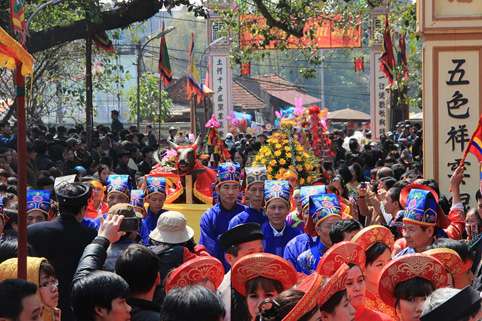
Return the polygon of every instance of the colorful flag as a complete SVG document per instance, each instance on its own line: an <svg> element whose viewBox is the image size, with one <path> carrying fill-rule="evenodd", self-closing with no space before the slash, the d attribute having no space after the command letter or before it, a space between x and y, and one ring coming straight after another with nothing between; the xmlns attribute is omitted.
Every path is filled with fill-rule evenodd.
<svg viewBox="0 0 482 321"><path fill-rule="evenodd" d="M195 95L198 103L201 103L205 95L213 94L213 90L209 89L207 85L202 84L200 81L201 77L200 78L200 73L194 61L193 53L194 51L194 33L192 33L192 38L190 46L188 52L189 56L189 60L187 80L187 95L188 99L192 99L193 95Z"/></svg>
<svg viewBox="0 0 482 321"><path fill-rule="evenodd" d="M479 120L478 125L470 140L468 145L464 153L461 163L463 164L467 156L468 152L472 153L478 160L480 162L482 162L482 115Z"/></svg>
<svg viewBox="0 0 482 321"><path fill-rule="evenodd" d="M159 72L164 85L165 86L167 86L172 80L173 75L171 67L166 40L164 34L161 38L160 43L160 48L159 67ZM164 23L163 26L162 30L164 31Z"/></svg>
<svg viewBox="0 0 482 321"><path fill-rule="evenodd" d="M111 40L105 31L101 31L94 34L93 39L96 46L96 47L104 50L111 53L114 53L115 51L113 44Z"/></svg>
<svg viewBox="0 0 482 321"><path fill-rule="evenodd" d="M390 30L388 19L386 16L386 21L384 35L384 52L380 59L380 69L386 76L388 80L390 85L392 85L394 80L394 69L396 64Z"/></svg>
<svg viewBox="0 0 482 321"><path fill-rule="evenodd" d="M22 41L20 42L24 42L26 33L25 8L25 0L10 0L10 12L11 20L14 31L19 33L21 35Z"/></svg>

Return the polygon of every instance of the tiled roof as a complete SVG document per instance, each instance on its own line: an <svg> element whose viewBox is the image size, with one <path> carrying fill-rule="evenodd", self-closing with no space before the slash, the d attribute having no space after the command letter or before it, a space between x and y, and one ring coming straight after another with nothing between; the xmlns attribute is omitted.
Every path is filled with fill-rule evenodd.
<svg viewBox="0 0 482 321"><path fill-rule="evenodd" d="M263 109L265 106L264 102L258 97L252 93L247 90L244 86L235 79L233 79L232 93L233 107L241 107L241 109Z"/></svg>

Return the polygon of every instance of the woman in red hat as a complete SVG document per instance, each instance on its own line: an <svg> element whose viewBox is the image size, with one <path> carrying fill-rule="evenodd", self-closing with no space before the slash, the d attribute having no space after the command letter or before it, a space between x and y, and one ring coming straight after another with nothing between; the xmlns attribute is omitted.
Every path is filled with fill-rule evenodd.
<svg viewBox="0 0 482 321"><path fill-rule="evenodd" d="M356 310L355 321L387 321L392 319L385 314L373 310L367 307L365 302L366 298L366 291L365 252L362 247L355 243L346 241L338 243L330 248L325 254L317 267L317 271L323 275L330 276L344 263L349 265L345 284L348 298L351 304Z"/></svg>
<svg viewBox="0 0 482 321"><path fill-rule="evenodd" d="M231 273L231 280L232 288L238 292L242 296L246 298L246 303L249 315L244 321L248 321L255 320L259 304L267 298L276 296L283 291L292 287L297 281L297 273L293 266L287 261L278 256L267 253L260 253L248 255L240 259L233 265ZM232 319L238 319L233 313Z"/></svg>
<svg viewBox="0 0 482 321"><path fill-rule="evenodd" d="M355 313L355 309L351 306L344 288L347 272L349 268L345 263L328 279L315 272L305 278L292 289L287 290L275 297L266 299L260 304L258 315L256 320L261 321L317 321L321 320L332 321L353 321Z"/></svg>
<svg viewBox="0 0 482 321"><path fill-rule="evenodd" d="M224 268L221 262L215 258L210 256L198 256L200 257L193 258L174 269L167 275L164 287L166 293L175 288L198 284L203 286L215 292L223 280L224 274Z"/></svg>
<svg viewBox="0 0 482 321"><path fill-rule="evenodd" d="M448 286L449 280L449 276L443 264L438 260L430 256L422 254L409 254L393 260L384 268L381 274L379 282L379 294L384 303L394 308L400 321L420 321L424 303L427 296L431 294L435 289Z"/></svg>
<svg viewBox="0 0 482 321"><path fill-rule="evenodd" d="M352 242L354 242L361 246L365 252L365 265L366 287L365 306L370 309L385 314L394 320L398 319L394 309L390 306L386 305L380 298L378 294L378 280L383 269L391 260L391 254L394 244L394 239L393 235L389 229L380 225L373 225L365 228L360 231L352 238Z"/></svg>

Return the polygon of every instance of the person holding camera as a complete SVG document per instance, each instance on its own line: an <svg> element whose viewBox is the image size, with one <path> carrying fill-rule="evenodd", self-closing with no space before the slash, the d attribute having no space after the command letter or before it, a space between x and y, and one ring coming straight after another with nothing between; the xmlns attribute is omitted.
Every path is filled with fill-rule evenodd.
<svg viewBox="0 0 482 321"><path fill-rule="evenodd" d="M112 243L107 250L107 257L103 269L107 271L114 271L117 258L121 256L122 252L132 244L136 243L139 238L139 228L141 219L135 211L132 205L125 203L119 203L109 209L108 215L117 216L123 216L124 218L120 226L120 231L125 233L120 239Z"/></svg>

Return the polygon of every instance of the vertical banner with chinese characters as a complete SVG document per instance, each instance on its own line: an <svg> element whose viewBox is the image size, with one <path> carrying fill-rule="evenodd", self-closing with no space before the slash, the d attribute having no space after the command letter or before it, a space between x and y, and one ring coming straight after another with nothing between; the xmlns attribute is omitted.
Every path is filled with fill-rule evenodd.
<svg viewBox="0 0 482 321"><path fill-rule="evenodd" d="M434 63L433 75L434 85L434 103L433 122L435 129L434 151L439 160L434 165L435 178L439 180L441 191L449 191L449 180L453 172L458 165L472 134L476 129L479 117L481 104L479 95L481 74L480 69L481 47L434 47L433 51ZM475 191L479 185L479 177L480 169L478 161L470 155L465 162L466 170L464 174L464 180L461 187L462 199L465 205L469 205L473 199Z"/></svg>
<svg viewBox="0 0 482 321"><path fill-rule="evenodd" d="M230 100L230 81L229 72L230 74L229 65L229 57L225 55L211 55L212 77L212 90L214 91L213 98L213 113L222 125L224 134L226 134L228 130L228 117L231 111Z"/></svg>
<svg viewBox="0 0 482 321"><path fill-rule="evenodd" d="M389 108L388 104L390 100L388 99L389 94L386 89L388 85L388 80L379 67L379 60L382 54L374 49L373 48L370 58L370 62L371 88L370 92L371 98L371 107L370 111L371 117L371 126L372 136L375 140L379 140L381 135L385 135L386 131L391 130L386 126L390 123L387 120L387 115L389 115Z"/></svg>

